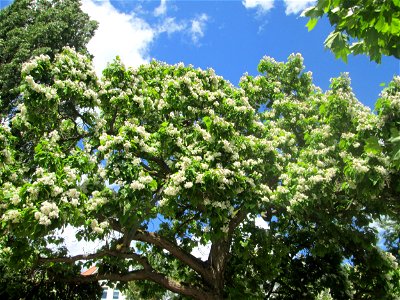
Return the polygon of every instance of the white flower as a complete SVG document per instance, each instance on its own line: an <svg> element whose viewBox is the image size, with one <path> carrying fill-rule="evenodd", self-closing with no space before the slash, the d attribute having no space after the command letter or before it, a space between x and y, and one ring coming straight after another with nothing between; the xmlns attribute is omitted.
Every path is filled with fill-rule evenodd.
<svg viewBox="0 0 400 300"><path fill-rule="evenodd" d="M103 233L105 228L108 226L108 222L105 221L99 224L97 220L92 220L91 222L91 226L92 230L96 233L101 234Z"/></svg>
<svg viewBox="0 0 400 300"><path fill-rule="evenodd" d="M192 182L188 182L184 184L184 187L188 189L192 187L193 187L193 183Z"/></svg>
<svg viewBox="0 0 400 300"><path fill-rule="evenodd" d="M186 180L186 178L184 174L184 172L180 171L176 173L171 176L171 180L177 185L178 185Z"/></svg>
<svg viewBox="0 0 400 300"><path fill-rule="evenodd" d="M366 164L368 163L365 160L361 159L354 158L353 161L353 165L354 169L360 173L364 173L368 172L369 168Z"/></svg>
<svg viewBox="0 0 400 300"><path fill-rule="evenodd" d="M318 183L324 181L324 177L323 177L320 175L314 175L310 177L309 180L310 182L314 183Z"/></svg>
<svg viewBox="0 0 400 300"><path fill-rule="evenodd" d="M139 177L139 182L143 183L144 184L148 184L152 182L153 180L153 178L149 175L145 176L144 177L142 173L142 177Z"/></svg>
<svg viewBox="0 0 400 300"><path fill-rule="evenodd" d="M172 196L176 196L180 189L179 188L179 187L172 186L168 186L164 191L165 195Z"/></svg>
<svg viewBox="0 0 400 300"><path fill-rule="evenodd" d="M195 182L198 183L204 183L204 175L205 174L201 173L197 175L196 178Z"/></svg>
<svg viewBox="0 0 400 300"><path fill-rule="evenodd" d="M59 209L55 203L44 201L41 206L40 210L42 214L48 216L48 218L58 218L59 214Z"/></svg>
<svg viewBox="0 0 400 300"><path fill-rule="evenodd" d="M162 198L158 203L160 207L164 206L168 203L168 199L166 198Z"/></svg>
<svg viewBox="0 0 400 300"><path fill-rule="evenodd" d="M51 194L54 198L55 197L62 193L63 191L63 189L61 187L57 186L53 186L53 188Z"/></svg>
<svg viewBox="0 0 400 300"><path fill-rule="evenodd" d="M35 185L31 185L28 189L29 194L30 194L32 199L34 200L37 199L37 198L39 194L39 190L37 186Z"/></svg>
<svg viewBox="0 0 400 300"><path fill-rule="evenodd" d="M3 215L2 219L5 221L11 221L13 223L18 223L20 219L21 215L19 211L14 209L12 209L12 210L5 211L7 212Z"/></svg>
<svg viewBox="0 0 400 300"><path fill-rule="evenodd" d="M72 205L76 207L76 205L77 207L79 203L79 199L75 198L72 198L70 202L71 204Z"/></svg>
<svg viewBox="0 0 400 300"><path fill-rule="evenodd" d="M11 196L11 201L13 205L17 205L21 201L19 196L18 193L14 193L12 197Z"/></svg>
<svg viewBox="0 0 400 300"><path fill-rule="evenodd" d="M136 181L133 181L130 185L130 187L134 190L141 190L145 188L145 185L144 184L140 182L135 180Z"/></svg>

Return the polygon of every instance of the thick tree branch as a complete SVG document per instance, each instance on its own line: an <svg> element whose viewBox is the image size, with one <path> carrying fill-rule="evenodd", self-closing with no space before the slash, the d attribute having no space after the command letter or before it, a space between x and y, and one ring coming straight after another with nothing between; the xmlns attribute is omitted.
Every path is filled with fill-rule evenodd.
<svg viewBox="0 0 400 300"><path fill-rule="evenodd" d="M221 251L224 251L229 250L229 246L226 250L218 245L226 243L230 245L232 238L232 236L233 232L238 225L242 222L246 215L246 214L245 210L241 209L240 208L230 221L228 226L228 230L226 238L219 241L214 242L211 247L211 250L209 256L208 261L214 261L218 259L218 257L222 255Z"/></svg>
<svg viewBox="0 0 400 300"><path fill-rule="evenodd" d="M114 251L104 250L99 252L87 255L78 255L70 257L53 257L46 258L40 257L38 260L39 264L43 264L52 262L55 263L73 263L80 260L85 260L96 259L101 258L107 256L112 256L127 259L133 259L138 262L146 269L152 269L146 258L138 254L134 253L125 253L118 251Z"/></svg>
<svg viewBox="0 0 400 300"><path fill-rule="evenodd" d="M202 261L191 254L181 249L180 247L173 243L160 236L155 233L138 230L132 239L139 241L145 242L169 251L173 256L181 261L198 273L204 278L210 278L210 274L208 264Z"/></svg>
<svg viewBox="0 0 400 300"><path fill-rule="evenodd" d="M122 253L118 251L111 251L105 250L97 253L86 255L78 255L70 257L38 258L38 263L43 264L52 262L55 263L73 263L79 260L87 260L99 258L106 256L113 256L128 259L133 259L140 263L143 267L143 269L130 272L126 274L99 274L99 273L87 276L78 276L73 278L63 279L68 282L87 283L102 280L120 281L147 280L153 281L174 292L198 299L208 299L211 297L207 293L197 288L184 285L157 272L153 269L145 257L135 253Z"/></svg>
<svg viewBox="0 0 400 300"><path fill-rule="evenodd" d="M228 227L228 231L225 237L219 240L212 243L208 259L208 263L210 264L213 278L212 285L215 290L219 291L223 291L224 281L224 277L226 265L229 257L229 251L232 239L233 232L238 225L242 222L246 215L246 211L243 209L239 209L230 221Z"/></svg>
<svg viewBox="0 0 400 300"><path fill-rule="evenodd" d="M179 282L174 280L167 277L162 274L158 273L153 270L148 270L145 269L141 270L137 270L124 274L117 274L113 273L109 274L97 274L86 276L80 276L66 280L69 282L84 283L88 283L96 281L105 280L115 281L126 282L137 280L150 280L154 282L159 284L169 290L176 293L194 298L195 299L212 299L212 296L205 292L197 288L189 286L184 285Z"/></svg>
<svg viewBox="0 0 400 300"><path fill-rule="evenodd" d="M155 163L160 167L164 174L169 174L171 173L171 169L169 167L163 159L158 157L152 156L151 155L147 153L142 152L137 154L138 157L142 157L148 161L151 161Z"/></svg>

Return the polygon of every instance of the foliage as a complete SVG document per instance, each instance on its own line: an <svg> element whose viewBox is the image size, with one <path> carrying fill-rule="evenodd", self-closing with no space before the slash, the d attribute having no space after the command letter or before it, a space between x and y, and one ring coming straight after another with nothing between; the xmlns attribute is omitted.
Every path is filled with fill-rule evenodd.
<svg viewBox="0 0 400 300"><path fill-rule="evenodd" d="M371 224L382 216L390 216L398 221L398 197L392 187L394 172L389 149L374 144L387 134L387 124L382 113L377 115L361 104L352 93L347 74L332 80L331 89L324 93L312 84L311 73L305 72L301 55L291 55L285 64L266 57L259 64L260 77L243 76L239 87L235 87L209 69L205 71L181 64L171 66L155 61L135 69L126 69L118 58L106 68L101 79L97 78L88 58L68 48L52 59L44 54L23 65L23 103L12 121L13 133L5 123L0 129L0 161L1 235L14 237L18 243L8 246L8 256L17 266L22 264L34 270L40 267L57 270L71 266L98 265L98 274L84 277L78 275L62 277L60 281L81 283L100 280L116 281L122 290L128 281L137 281L136 289L159 285L154 293L163 293L166 289L186 297L200 299L244 298L249 299L299 299L331 296L335 299L394 299L400 295L397 258L378 247L378 231ZM93 254L69 256L62 240L62 230L67 226L73 226L79 239L105 241ZM384 115L396 118L396 104L400 103L399 78L394 78ZM200 259L190 254L201 245L211 247L207 258ZM32 145L32 158L18 146L21 139ZM256 224L263 219L266 230Z"/></svg>
<svg viewBox="0 0 400 300"><path fill-rule="evenodd" d="M329 35L325 41L325 47L329 49L334 53L336 57L347 61L348 54L365 54L369 55L370 59L380 63L382 55L393 56L400 59L400 1L396 0L383 1L369 0L318 0L316 5L305 11L304 14L310 18L307 27L311 30L322 16L326 14L334 29Z"/></svg>
<svg viewBox="0 0 400 300"><path fill-rule="evenodd" d="M0 259L0 297L3 299L56 299L64 300L71 299L77 300L82 299L95 299L100 297L102 289L97 282L80 284L63 282L58 279L63 278L81 273L78 267L65 265L58 268L49 268L45 266L39 266L34 269L28 267L21 264L15 265L14 262L9 260L8 254L10 249L18 244L16 240L7 240L3 238L1 243L2 251Z"/></svg>
<svg viewBox="0 0 400 300"><path fill-rule="evenodd" d="M14 114L20 92L18 88L21 78L21 68L22 64L33 56L44 54L50 55L52 57L65 46L69 46L81 51L85 51L87 42L92 37L97 26L96 22L89 20L89 16L81 11L79 0L15 0L10 6L0 10L0 117L7 117L10 113Z"/></svg>
<svg viewBox="0 0 400 300"><path fill-rule="evenodd" d="M161 286L153 282L143 280L145 281L135 281L129 282L128 286L124 292L124 294L127 300L139 300L143 299L154 300L169 299L167 300L176 299L183 299L178 295L173 293L167 290Z"/></svg>

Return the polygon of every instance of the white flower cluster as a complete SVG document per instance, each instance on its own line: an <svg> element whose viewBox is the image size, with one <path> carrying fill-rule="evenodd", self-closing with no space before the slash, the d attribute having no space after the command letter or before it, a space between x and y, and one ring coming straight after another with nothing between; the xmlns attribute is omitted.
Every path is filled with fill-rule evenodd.
<svg viewBox="0 0 400 300"><path fill-rule="evenodd" d="M234 145L228 141L224 139L221 142L225 151L228 153L235 153L235 149L236 150Z"/></svg>
<svg viewBox="0 0 400 300"><path fill-rule="evenodd" d="M92 196L88 199L87 204L87 209L90 211L96 210L97 209L103 205L108 202L107 198L103 196L102 196L100 191L93 191Z"/></svg>
<svg viewBox="0 0 400 300"><path fill-rule="evenodd" d="M147 173L143 171L140 171L138 175L138 179L137 180L133 180L130 184L130 188L135 191L136 190L142 190L146 188L146 185L150 184L153 180L153 178Z"/></svg>
<svg viewBox="0 0 400 300"><path fill-rule="evenodd" d="M16 209L9 209L11 210L7 210L3 215L1 219L4 221L9 221L13 223L19 223L20 221L21 216L20 212Z"/></svg>
<svg viewBox="0 0 400 300"><path fill-rule="evenodd" d="M28 74L33 70L38 67L38 63L43 62L48 62L50 61L50 57L47 55L42 54L38 56L37 56L31 60L23 64L21 70L23 74Z"/></svg>
<svg viewBox="0 0 400 300"><path fill-rule="evenodd" d="M45 185L51 186L55 185L56 181L56 174L54 172L50 172L50 173L43 174L42 177L37 178L36 182Z"/></svg>
<svg viewBox="0 0 400 300"><path fill-rule="evenodd" d="M71 189L70 189L65 192L64 193L62 198L60 199L64 202L68 202L72 205L76 207L77 205L78 207L79 201L80 193L77 189L73 188Z"/></svg>
<svg viewBox="0 0 400 300"><path fill-rule="evenodd" d="M63 188L58 186L54 185L52 188L51 196L54 197L56 197L63 192Z"/></svg>
<svg viewBox="0 0 400 300"><path fill-rule="evenodd" d="M130 188L135 191L136 190L143 190L145 187L145 185L139 181L137 180L135 180L130 183Z"/></svg>
<svg viewBox="0 0 400 300"><path fill-rule="evenodd" d="M193 127L194 127L194 130L201 134L204 140L208 142L212 141L212 137L210 133L206 130L200 127L200 125L196 123Z"/></svg>
<svg viewBox="0 0 400 300"><path fill-rule="evenodd" d="M104 221L100 223L99 224L97 220L93 219L90 224L91 227L94 232L100 234L104 233L104 231L109 225L107 221Z"/></svg>
<svg viewBox="0 0 400 300"><path fill-rule="evenodd" d="M29 75L25 77L25 80L29 87L34 91L45 96L45 98L49 100L55 98L57 95L57 90L43 84L39 84L35 82L33 77L30 75Z"/></svg>
<svg viewBox="0 0 400 300"><path fill-rule="evenodd" d="M53 202L44 201L41 205L40 211L35 212L34 216L37 221L38 219L39 223L39 224L44 225L46 226L51 224L51 219L55 219L59 217L59 209L57 205Z"/></svg>
<svg viewBox="0 0 400 300"><path fill-rule="evenodd" d="M79 170L75 168L71 168L70 166L65 166L63 170L64 170L66 177L65 181L64 179L64 184L68 185L75 184L77 180L78 176Z"/></svg>
<svg viewBox="0 0 400 300"><path fill-rule="evenodd" d="M178 186L169 185L164 191L164 194L168 196L176 196L179 192L182 189Z"/></svg>
<svg viewBox="0 0 400 300"><path fill-rule="evenodd" d="M353 158L352 161L352 165L355 170L359 173L364 173L368 172L369 168L368 165L368 161L365 159L357 158Z"/></svg>
<svg viewBox="0 0 400 300"><path fill-rule="evenodd" d="M226 210L229 211L230 214L232 214L234 210L234 208L229 201L230 200L222 201L215 201L217 200L211 201L207 198L204 200L204 204L207 205L209 205L215 208L218 208L222 210Z"/></svg>
<svg viewBox="0 0 400 300"><path fill-rule="evenodd" d="M69 72L71 69L75 69L74 73L77 75L82 70L84 70L84 74L93 78L96 78L96 74L90 59L83 55L77 52L72 48L67 46L63 48L63 51L55 56L56 60L57 67L56 68L55 73L61 73L61 70L65 70Z"/></svg>

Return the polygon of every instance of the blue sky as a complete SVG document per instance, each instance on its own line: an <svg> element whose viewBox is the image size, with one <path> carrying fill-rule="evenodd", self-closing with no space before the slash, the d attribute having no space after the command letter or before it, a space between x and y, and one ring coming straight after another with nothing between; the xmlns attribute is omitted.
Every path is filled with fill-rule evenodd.
<svg viewBox="0 0 400 300"><path fill-rule="evenodd" d="M325 90L329 87L329 79L338 76L342 72L349 72L355 94L360 101L372 108L382 88L379 84L389 82L393 76L400 74L400 65L397 59L385 57L380 65L370 61L367 56L350 56L347 64L334 58L334 55L324 49L323 41L332 29L326 19L322 19L310 33L305 26L307 19L300 16L302 10L312 4L313 0L223 0L217 1L205 0L201 1L191 0L186 1L176 0L82 0L84 10L94 19L100 22L100 26L95 36L89 44L89 49L95 56L94 62L98 72L118 54L127 65L135 67L154 58L171 64L182 62L202 68L212 67L220 75L237 85L241 76L246 72L256 76L258 62L265 55L274 57L277 61L284 61L292 53L302 53L307 70L313 72L314 83ZM12 1L0 0L2 8Z"/></svg>

